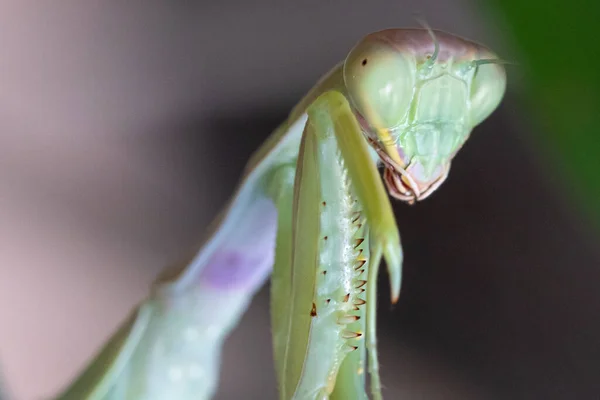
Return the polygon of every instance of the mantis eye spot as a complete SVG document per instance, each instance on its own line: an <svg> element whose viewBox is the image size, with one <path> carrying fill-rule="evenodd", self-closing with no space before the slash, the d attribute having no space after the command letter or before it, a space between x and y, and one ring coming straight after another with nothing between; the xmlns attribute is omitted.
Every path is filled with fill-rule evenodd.
<svg viewBox="0 0 600 400"><path fill-rule="evenodd" d="M407 114L410 103L412 101L416 67L412 53L403 53L390 46L387 42L375 41L360 42L349 54L344 64L344 81L351 103L371 127L380 128L393 128L398 126Z"/></svg>

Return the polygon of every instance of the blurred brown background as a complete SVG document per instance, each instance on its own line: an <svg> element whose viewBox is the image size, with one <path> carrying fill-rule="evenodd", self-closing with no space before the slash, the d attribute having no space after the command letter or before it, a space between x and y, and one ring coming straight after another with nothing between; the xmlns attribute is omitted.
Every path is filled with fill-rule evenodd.
<svg viewBox="0 0 600 400"><path fill-rule="evenodd" d="M501 20L491 17L472 0L447 0L347 2L342 1L250 2L148 2L144 5L121 5L114 2L43 2L8 0L0 1L0 369L15 400L45 399L70 380L145 292L161 267L186 255L231 192L248 157L299 98L366 33L388 27L416 26L413 13L420 12L433 27L482 41L507 58L516 57ZM450 178L437 194L418 206L395 205L406 254L403 296L394 310L387 306L387 282L382 274L380 340L386 399L600 399L600 335L599 310L600 253L591 229L544 168L551 161L538 153L529 132L538 129L519 99L519 67L508 67L511 90L499 111L478 129L455 162ZM226 350L219 399L276 398L271 362L267 289L258 296Z"/></svg>

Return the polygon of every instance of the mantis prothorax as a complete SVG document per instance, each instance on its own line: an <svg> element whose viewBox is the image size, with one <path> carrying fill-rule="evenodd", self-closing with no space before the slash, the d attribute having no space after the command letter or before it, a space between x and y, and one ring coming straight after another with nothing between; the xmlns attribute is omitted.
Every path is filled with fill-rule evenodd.
<svg viewBox="0 0 600 400"><path fill-rule="evenodd" d="M376 347L376 279L381 257L385 258L390 278L392 301L397 301L400 291L402 252L399 234L386 190L393 197L411 203L426 198L447 178L451 161L475 127L496 109L505 93L506 77L500 60L487 48L456 36L428 29L390 29L368 35L300 101L284 122L251 159L233 199L212 226L211 233L193 260L164 274L156 282L151 293L101 351L85 372L61 395L61 399L127 400L208 399L214 394L218 380L222 344L272 270L271 307L274 353L280 399L367 399L366 370L370 373L370 391L375 399L381 398ZM378 166L384 166L383 180L379 174Z"/></svg>

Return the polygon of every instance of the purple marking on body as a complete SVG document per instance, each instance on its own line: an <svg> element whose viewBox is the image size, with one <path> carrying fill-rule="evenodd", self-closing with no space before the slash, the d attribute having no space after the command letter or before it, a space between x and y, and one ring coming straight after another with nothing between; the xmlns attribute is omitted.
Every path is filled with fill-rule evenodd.
<svg viewBox="0 0 600 400"><path fill-rule="evenodd" d="M258 289L270 274L274 261L275 246L277 225L277 211L274 204L266 198L261 198L253 203L244 217L227 236L223 243L214 252L200 275L201 282L218 289L227 290L240 290L252 292Z"/></svg>
<svg viewBox="0 0 600 400"><path fill-rule="evenodd" d="M209 265L202 273L202 280L208 283L212 286L224 289L242 289L253 288L261 284L270 271L273 261L273 252L266 249L266 253L249 255L236 250L224 251L217 251L210 260Z"/></svg>

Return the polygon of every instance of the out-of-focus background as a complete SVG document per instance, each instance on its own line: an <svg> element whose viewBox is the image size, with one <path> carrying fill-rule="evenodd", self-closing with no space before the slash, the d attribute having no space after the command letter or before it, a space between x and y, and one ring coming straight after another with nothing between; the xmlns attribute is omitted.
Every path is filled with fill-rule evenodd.
<svg viewBox="0 0 600 400"><path fill-rule="evenodd" d="M187 255L232 191L247 159L301 96L365 34L388 27L417 26L413 13L420 13L432 26L482 42L519 65L507 67L510 89L500 109L476 130L454 163L450 178L434 197L416 206L395 205L406 254L404 288L400 303L392 309L382 300L379 329L385 396L394 399L600 399L600 251L598 247L600 119L599 49L593 38L599 7L548 1L401 0L397 1L195 2L151 2L141 3L3 0L0 4L0 370L12 399L45 399L67 384L142 297L156 274L165 266ZM268 288L262 290L226 347L219 399L275 398L268 312ZM387 299L386 282L382 274L381 299Z"/></svg>

